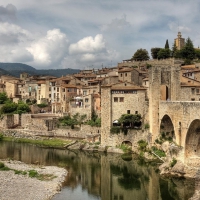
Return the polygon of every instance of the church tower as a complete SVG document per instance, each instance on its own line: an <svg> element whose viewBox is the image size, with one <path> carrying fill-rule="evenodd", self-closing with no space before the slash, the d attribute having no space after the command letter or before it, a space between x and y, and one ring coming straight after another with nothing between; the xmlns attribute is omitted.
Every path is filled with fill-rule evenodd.
<svg viewBox="0 0 200 200"><path fill-rule="evenodd" d="M176 46L178 50L179 50L183 48L185 44L185 38L182 38L181 32L178 32L177 38L174 40Z"/></svg>

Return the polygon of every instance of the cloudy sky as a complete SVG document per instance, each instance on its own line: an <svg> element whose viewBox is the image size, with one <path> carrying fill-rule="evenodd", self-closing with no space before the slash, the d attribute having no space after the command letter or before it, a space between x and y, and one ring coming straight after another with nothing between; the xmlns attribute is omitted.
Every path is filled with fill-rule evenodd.
<svg viewBox="0 0 200 200"><path fill-rule="evenodd" d="M115 66L124 59L130 59L135 51L140 48L146 49L150 52L151 47L164 47L167 38L171 47L174 40L177 36L178 29L184 38L190 37L196 47L200 46L200 0L195 0L191 1L185 0L47 0L0 0L0 62L18 62L27 64L39 69L75 68L82 69L106 67Z"/></svg>

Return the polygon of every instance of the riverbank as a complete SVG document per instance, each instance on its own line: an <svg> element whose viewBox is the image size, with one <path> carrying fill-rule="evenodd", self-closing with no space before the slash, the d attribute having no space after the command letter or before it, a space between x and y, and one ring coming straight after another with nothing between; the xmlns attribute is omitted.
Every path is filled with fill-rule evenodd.
<svg viewBox="0 0 200 200"><path fill-rule="evenodd" d="M0 170L0 178L1 182L0 187L0 200L14 200L18 199L23 200L49 200L57 193L61 190L62 183L65 179L67 172L65 169L57 167L51 166L46 166L28 165L19 161L7 160L0 160L0 162L11 170ZM30 178L30 171L34 173L40 175L37 177L43 177L41 181L35 177Z"/></svg>

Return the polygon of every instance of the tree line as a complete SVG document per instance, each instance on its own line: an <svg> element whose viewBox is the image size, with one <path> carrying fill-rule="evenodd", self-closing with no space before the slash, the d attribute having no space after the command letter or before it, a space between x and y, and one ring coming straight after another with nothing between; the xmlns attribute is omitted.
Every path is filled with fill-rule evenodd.
<svg viewBox="0 0 200 200"><path fill-rule="evenodd" d="M151 48L151 55L153 59L161 59L174 58L178 58L183 59L185 64L191 64L194 59L199 60L200 60L200 49L198 49L194 48L194 46L192 40L188 37L183 48L179 50L177 48L175 42L173 44L171 50L169 46L168 40L167 39L164 48L157 47L153 48ZM132 57L131 60L140 61L144 60L148 60L150 59L149 54L147 50L141 48L136 51Z"/></svg>

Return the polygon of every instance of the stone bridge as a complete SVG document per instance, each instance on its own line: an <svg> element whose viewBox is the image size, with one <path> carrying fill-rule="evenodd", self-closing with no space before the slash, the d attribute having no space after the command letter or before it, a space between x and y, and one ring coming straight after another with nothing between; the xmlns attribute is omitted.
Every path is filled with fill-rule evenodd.
<svg viewBox="0 0 200 200"><path fill-rule="evenodd" d="M162 133L162 132L166 133L171 134L177 144L183 147L183 150L181 158L182 161L188 164L192 163L195 164L200 165L200 102L188 101L160 101L159 106L159 132Z"/></svg>

